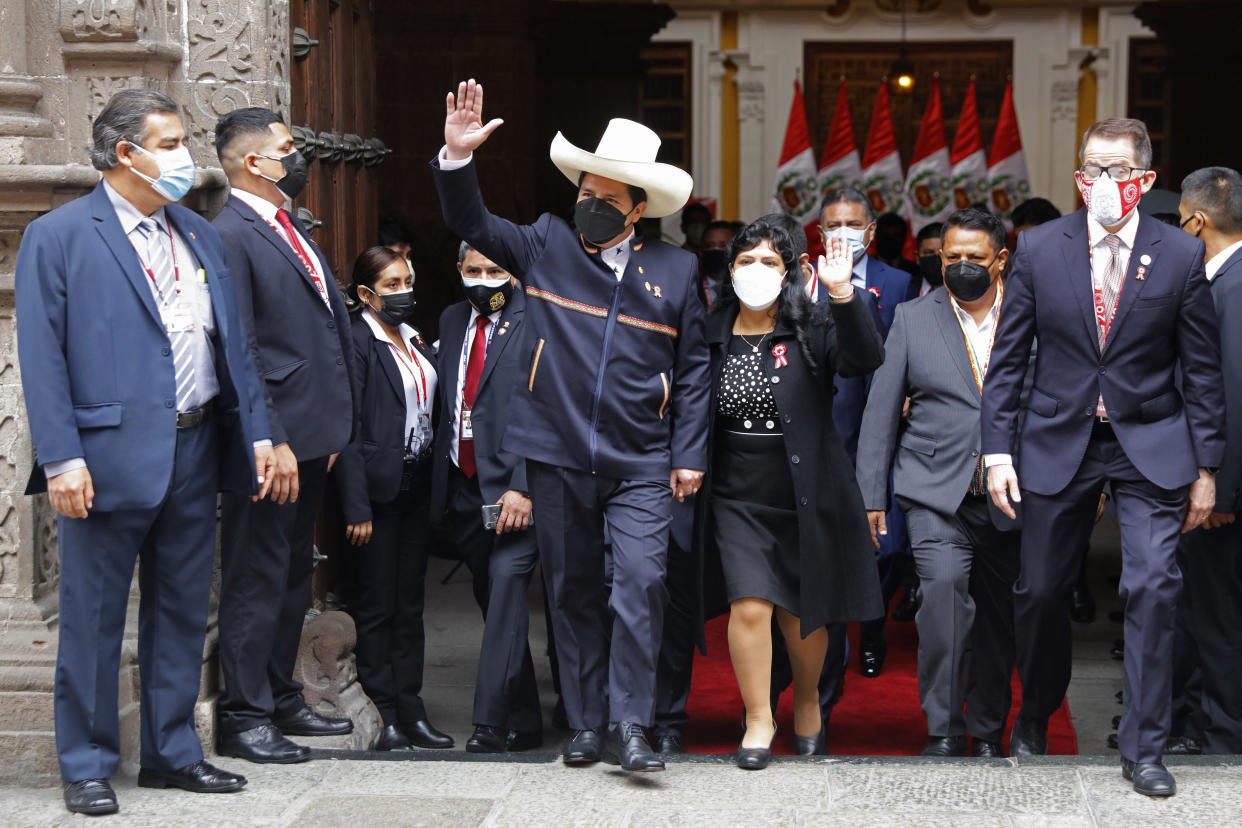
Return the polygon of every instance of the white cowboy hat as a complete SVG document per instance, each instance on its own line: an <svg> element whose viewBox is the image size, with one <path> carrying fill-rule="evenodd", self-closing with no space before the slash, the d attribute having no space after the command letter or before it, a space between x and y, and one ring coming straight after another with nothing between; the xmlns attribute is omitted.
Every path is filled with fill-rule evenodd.
<svg viewBox="0 0 1242 828"><path fill-rule="evenodd" d="M609 122L594 154L572 145L559 131L550 146L550 158L560 171L577 187L581 173L587 172L642 188L648 193L645 217L658 218L674 213L687 203L693 187L692 177L679 167L655 161L661 141L655 132L643 125L629 119L615 118Z"/></svg>

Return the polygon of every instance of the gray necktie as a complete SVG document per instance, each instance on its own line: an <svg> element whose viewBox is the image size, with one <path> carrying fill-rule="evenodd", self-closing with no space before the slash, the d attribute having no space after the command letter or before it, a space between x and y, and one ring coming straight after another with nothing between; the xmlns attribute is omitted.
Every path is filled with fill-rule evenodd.
<svg viewBox="0 0 1242 828"><path fill-rule="evenodd" d="M147 217L139 223L138 228L145 238L147 254L146 261L157 288L157 300L162 308L178 303L176 276L170 254L172 239L164 233L154 219ZM192 334L187 331L168 332L174 359L177 411L186 411L195 387L192 353Z"/></svg>
<svg viewBox="0 0 1242 828"><path fill-rule="evenodd" d="M1108 234L1103 241L1111 253L1100 287L1103 304L1104 319L1109 321L1116 306L1123 279L1123 272L1120 252L1121 240L1116 234ZM1102 350L1105 344L1107 331L1105 325L1098 325L1099 343Z"/></svg>

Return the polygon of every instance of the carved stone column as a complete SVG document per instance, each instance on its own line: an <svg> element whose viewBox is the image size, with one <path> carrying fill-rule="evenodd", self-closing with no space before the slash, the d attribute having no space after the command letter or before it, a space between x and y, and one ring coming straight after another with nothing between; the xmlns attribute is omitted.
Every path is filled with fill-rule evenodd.
<svg viewBox="0 0 1242 828"><path fill-rule="evenodd" d="M749 52L735 50L727 53L737 69L734 80L738 88L739 146L739 216L758 216L769 212L767 203L770 199L770 186L764 177L771 174L770 164L766 163L763 132L766 110L765 83L766 71L764 67L753 63Z"/></svg>
<svg viewBox="0 0 1242 828"><path fill-rule="evenodd" d="M44 498L23 496L33 457L15 345L14 274L22 230L37 216L89 191L99 179L87 156L92 120L115 91L145 86L165 92L179 102L199 174L187 205L206 212L223 199L225 179L218 167L212 138L217 117L238 106L267 106L288 115L290 38L288 0L0 0L0 757L0 783L51 781L57 777L51 702L56 646L58 566L55 517ZM137 758L138 732L135 628L131 625L122 654L121 699L123 760L130 769ZM214 609L204 657L203 701L198 712L201 736L210 743L215 681Z"/></svg>

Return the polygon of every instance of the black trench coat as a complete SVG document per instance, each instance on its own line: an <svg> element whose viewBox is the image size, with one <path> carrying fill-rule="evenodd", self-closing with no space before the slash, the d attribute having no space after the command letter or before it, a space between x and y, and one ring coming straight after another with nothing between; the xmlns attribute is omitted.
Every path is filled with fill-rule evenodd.
<svg viewBox="0 0 1242 828"><path fill-rule="evenodd" d="M847 304L827 303L830 309L826 322L807 326L808 339L818 367L814 373L804 360L793 331L778 323L764 348L762 363L779 411L796 501L801 564L800 591L802 636L828 624L877 618L884 614L870 530L855 473L834 426L832 412L834 373L844 377L868 375L884 361L884 345L864 297L860 294ZM707 340L711 354L712 389L709 428L709 465L696 503L695 542L701 568L701 607L704 620L728 610L719 556L713 537L711 492L715 442L715 416L721 374L738 308L731 306L714 313L707 321ZM788 364L777 369L773 349L782 343ZM705 647L700 627L699 646Z"/></svg>

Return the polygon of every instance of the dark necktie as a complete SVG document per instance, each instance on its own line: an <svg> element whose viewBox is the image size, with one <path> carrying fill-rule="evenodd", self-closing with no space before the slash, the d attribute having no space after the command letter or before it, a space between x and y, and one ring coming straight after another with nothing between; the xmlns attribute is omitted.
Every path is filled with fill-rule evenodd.
<svg viewBox="0 0 1242 828"><path fill-rule="evenodd" d="M477 319L475 332L468 357L465 381L462 398L462 410L466 411L473 408L485 361L487 345L487 330L490 320L481 314ZM474 477L477 471L472 438L468 439L461 436L459 418L459 439L458 456L459 466L468 479Z"/></svg>

